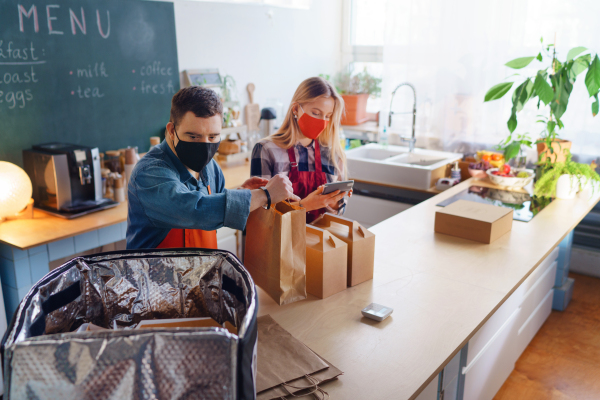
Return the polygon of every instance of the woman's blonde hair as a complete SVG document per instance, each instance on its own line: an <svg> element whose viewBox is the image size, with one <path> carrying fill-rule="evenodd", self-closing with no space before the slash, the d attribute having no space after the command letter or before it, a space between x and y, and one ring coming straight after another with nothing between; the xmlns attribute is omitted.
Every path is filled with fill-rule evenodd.
<svg viewBox="0 0 600 400"><path fill-rule="evenodd" d="M294 94L292 101L282 124L280 128L273 134L267 138L279 146L285 149L289 149L299 140L301 132L297 121L294 117L293 108L295 104L300 104L313 101L319 97L332 97L334 101L334 107L332 115L325 129L318 138L320 146L327 146L330 150L330 157L332 164L341 170L343 179L346 179L347 172L346 163L346 157L340 142L340 123L342 115L344 111L344 102L342 97L338 94L333 85L326 80L320 77L313 77L305 80L301 83Z"/></svg>

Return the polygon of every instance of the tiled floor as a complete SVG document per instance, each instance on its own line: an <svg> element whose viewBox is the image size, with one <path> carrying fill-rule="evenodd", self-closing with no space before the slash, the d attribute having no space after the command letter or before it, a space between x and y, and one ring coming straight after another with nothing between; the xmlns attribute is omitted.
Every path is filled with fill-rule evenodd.
<svg viewBox="0 0 600 400"><path fill-rule="evenodd" d="M550 316L521 356L517 362L514 370L496 395L494 400L542 400L547 399L570 400L600 399L600 279L577 274L570 274L575 281L572 301L564 312L553 311Z"/></svg>

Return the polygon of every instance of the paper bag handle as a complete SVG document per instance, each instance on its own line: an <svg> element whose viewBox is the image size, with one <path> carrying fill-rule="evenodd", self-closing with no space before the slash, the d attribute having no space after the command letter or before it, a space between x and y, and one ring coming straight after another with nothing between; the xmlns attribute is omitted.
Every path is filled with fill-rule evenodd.
<svg viewBox="0 0 600 400"><path fill-rule="evenodd" d="M355 227L364 238L366 235L361 225L357 222L353 220L343 217L339 216L329 213L324 213L322 220L328 223L326 226L331 226L331 222L335 222L344 225L348 227L350 231L350 237L352 237Z"/></svg>
<svg viewBox="0 0 600 400"><path fill-rule="evenodd" d="M321 242L325 243L325 241L329 241L330 245L335 248L336 244L330 232L327 231L317 227L310 225L306 225L307 231L307 233L311 233L315 234L319 237L320 241Z"/></svg>

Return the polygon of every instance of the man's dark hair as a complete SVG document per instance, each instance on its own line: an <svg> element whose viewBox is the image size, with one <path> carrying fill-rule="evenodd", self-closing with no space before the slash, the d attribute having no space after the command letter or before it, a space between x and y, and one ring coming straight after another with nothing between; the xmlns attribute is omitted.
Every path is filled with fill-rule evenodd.
<svg viewBox="0 0 600 400"><path fill-rule="evenodd" d="M181 89L173 96L170 115L170 121L177 125L186 113L189 111L193 112L196 117L204 118L208 118L218 114L223 116L223 106L217 93L211 89L199 86L189 86Z"/></svg>

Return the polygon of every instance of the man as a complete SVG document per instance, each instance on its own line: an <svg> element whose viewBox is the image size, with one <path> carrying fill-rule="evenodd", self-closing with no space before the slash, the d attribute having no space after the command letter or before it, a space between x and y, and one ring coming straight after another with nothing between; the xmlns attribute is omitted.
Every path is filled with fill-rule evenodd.
<svg viewBox="0 0 600 400"><path fill-rule="evenodd" d="M191 247L216 248L216 229L225 226L240 230L244 230L249 213L259 207L269 205L287 199L300 200L293 193L292 185L287 177L276 176L269 180L255 177L247 180L238 191L225 189L224 176L218 164L212 159L219 146L223 111L222 104L216 93L210 89L192 86L180 90L172 99L170 121L166 127L165 140L147 153L137 164L132 174L128 188L129 201L127 239L127 249Z"/></svg>

